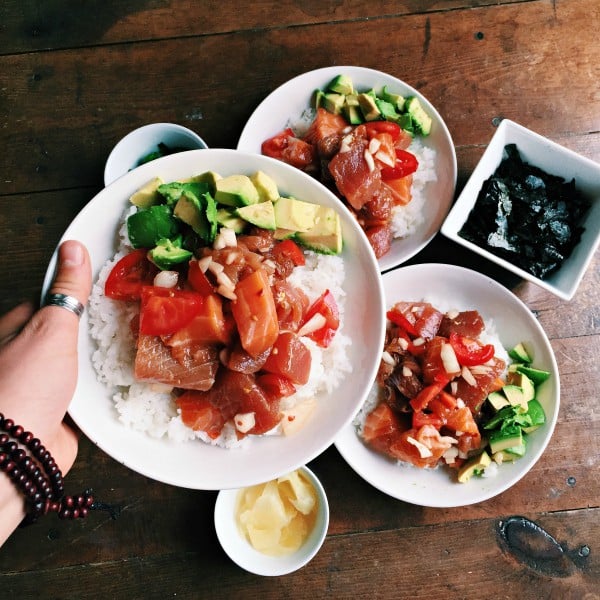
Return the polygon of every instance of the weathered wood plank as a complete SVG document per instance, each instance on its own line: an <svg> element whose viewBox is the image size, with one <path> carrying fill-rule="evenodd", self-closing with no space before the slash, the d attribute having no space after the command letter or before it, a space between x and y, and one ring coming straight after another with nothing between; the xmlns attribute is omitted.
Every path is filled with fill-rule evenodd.
<svg viewBox="0 0 600 600"><path fill-rule="evenodd" d="M70 3L67 11L63 3L57 0L40 3L35 0L4 0L0 9L3 36L0 53L4 54L79 46L101 45L134 41L200 36L256 29L269 29L311 24L372 19L419 13L435 12L510 3L516 0L406 0L399 2L392 0L372 0L367 3L357 0L346 0L330 3L319 0L306 0L300 3L289 0L274 3L263 0L246 3L241 11L239 2L230 0L193 2L189 0L165 0L161 1L137 0L125 3L119 0L108 0L90 3Z"/></svg>
<svg viewBox="0 0 600 600"><path fill-rule="evenodd" d="M244 572L231 562L221 550L213 546L213 532L198 538L194 548L186 552L164 548L163 552L129 559L76 565L62 570L35 569L25 573L3 572L0 576L0 584L7 597L62 597L67 589L69 597L163 598L169 596L180 598L210 597L214 595L250 598L352 598L356 597L385 598L394 597L429 598L433 597L487 599L496 597L532 599L545 598L575 599L597 597L600 572L600 560L594 551L600 530L597 507L575 512L559 512L543 515L521 515L542 529L534 535L511 525L512 546L503 541L501 533L508 517L474 520L467 523L449 523L435 527L408 527L394 531L371 531L329 537L317 557L301 571L279 578L261 578Z"/></svg>

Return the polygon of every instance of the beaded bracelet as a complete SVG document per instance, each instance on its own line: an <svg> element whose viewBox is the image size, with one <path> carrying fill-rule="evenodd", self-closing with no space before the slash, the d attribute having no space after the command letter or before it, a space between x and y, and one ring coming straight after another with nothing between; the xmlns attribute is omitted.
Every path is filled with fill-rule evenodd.
<svg viewBox="0 0 600 600"><path fill-rule="evenodd" d="M64 495L63 475L51 454L31 432L25 431L23 427L15 424L12 419L7 419L0 412L0 470L4 471L25 497L28 512L20 526L24 526L34 522L41 516L51 512L58 513L59 518L66 519L85 518L90 510L96 508L90 489L77 496Z"/></svg>

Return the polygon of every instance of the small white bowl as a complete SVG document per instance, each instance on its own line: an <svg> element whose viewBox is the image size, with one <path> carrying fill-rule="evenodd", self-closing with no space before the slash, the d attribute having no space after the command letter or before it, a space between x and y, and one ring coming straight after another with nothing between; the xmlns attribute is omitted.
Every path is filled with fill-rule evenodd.
<svg viewBox="0 0 600 600"><path fill-rule="evenodd" d="M443 224L441 230L443 235L496 263L524 279L532 282L565 300L572 298L600 242L600 165L508 119L503 119L487 148ZM460 236L460 231L476 201L483 182L493 174L501 162L504 146L515 143L523 160L549 173L564 178L567 182L574 178L577 190L593 202L582 223L585 229L579 242L571 254L555 272L541 279Z"/></svg>
<svg viewBox="0 0 600 600"><path fill-rule="evenodd" d="M263 576L281 576L297 570L304 566L317 554L323 543L327 533L329 522L329 507L325 491L321 483L311 470L306 467L300 467L300 471L312 484L317 494L319 506L316 521L313 529L302 546L296 552L282 556L269 556L258 551L247 541L238 527L236 517L236 510L240 489L223 490L219 492L215 506L214 519L217 536L222 547L231 560L246 571Z"/></svg>
<svg viewBox="0 0 600 600"><path fill-rule="evenodd" d="M128 172L139 166L140 160L152 152L158 151L158 145L162 143L171 148L179 148L187 150L206 149L208 146L200 136L191 130L181 125L170 123L152 123L133 130L119 141L112 150L106 162L104 174L105 187Z"/></svg>

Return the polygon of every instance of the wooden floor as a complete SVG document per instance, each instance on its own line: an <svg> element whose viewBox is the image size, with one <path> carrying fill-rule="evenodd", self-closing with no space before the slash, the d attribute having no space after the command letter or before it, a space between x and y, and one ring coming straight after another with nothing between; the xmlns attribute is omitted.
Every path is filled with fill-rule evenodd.
<svg viewBox="0 0 600 600"><path fill-rule="evenodd" d="M172 121L196 130L211 147L234 148L246 120L261 100L280 84L305 71L331 65L356 65L382 70L416 87L440 110L456 144L459 192L502 118L510 118L600 163L600 4L595 0L370 0L289 0L252 2L168 0L93 0L86 2L3 0L0 6L0 146L2 150L2 184L0 192L0 233L6 252L0 264L0 312L27 297L38 297L48 262L61 235L78 211L103 187L103 165L112 146L131 129L149 122ZM309 465L326 487L331 509L330 531L320 554L302 570L281 578L260 578L240 570L226 556L217 542L213 524L214 493L181 489L154 482L123 467L83 438L76 464L67 478L68 489L92 487L103 500L121 507L118 517L96 512L85 521L63 523L52 518L16 533L0 550L0 595L4 598L303 598L428 598L600 599L600 256L597 252L574 299L568 303L511 276L439 236L410 262L449 262L484 272L513 290L533 311L549 337L559 365L562 393L558 424L547 451L526 478L502 495L477 505L455 509L420 508L387 497L359 478L332 447Z"/></svg>

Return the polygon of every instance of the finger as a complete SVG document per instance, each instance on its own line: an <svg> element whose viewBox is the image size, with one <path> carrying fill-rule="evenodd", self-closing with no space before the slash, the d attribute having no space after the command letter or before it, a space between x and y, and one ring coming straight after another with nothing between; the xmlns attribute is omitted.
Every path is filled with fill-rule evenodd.
<svg viewBox="0 0 600 600"><path fill-rule="evenodd" d="M25 302L15 307L0 318L0 346L4 345L20 332L23 327L33 314L34 308L32 304L28 302Z"/></svg>
<svg viewBox="0 0 600 600"><path fill-rule="evenodd" d="M74 297L84 305L87 301L91 287L91 263L88 251L82 243L71 240L65 242L59 246L56 275L49 291L53 294L62 294ZM49 309L66 311L60 307L49 307Z"/></svg>

